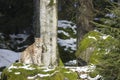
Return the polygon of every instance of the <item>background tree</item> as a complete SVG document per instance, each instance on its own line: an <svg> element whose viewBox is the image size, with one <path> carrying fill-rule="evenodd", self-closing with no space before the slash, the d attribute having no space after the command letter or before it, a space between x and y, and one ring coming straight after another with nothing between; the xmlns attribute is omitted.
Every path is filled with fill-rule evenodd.
<svg viewBox="0 0 120 80"><path fill-rule="evenodd" d="M59 15L58 13L58 19L61 20L67 20L75 22L76 20L76 12L77 2L76 1L78 0L58 0L58 11Z"/></svg>
<svg viewBox="0 0 120 80"><path fill-rule="evenodd" d="M0 0L0 14L1 12L2 16L0 16L0 32L4 33L8 35L9 34L15 33L16 34L24 33L26 30L26 33L31 34L33 31L32 24L33 16L32 18L33 14L33 0L19 0L21 1L15 0L9 0L3 1L5 0Z"/></svg>
<svg viewBox="0 0 120 80"><path fill-rule="evenodd" d="M77 10L78 14L77 12L77 21L76 19L77 23L77 43L81 42L80 41L86 33L87 33L91 30L93 30L93 27L91 23L89 23L93 20L94 12L93 14L94 9L93 5L93 1L91 0L87 1L89 0L78 0L78 4L81 4L79 5L78 5Z"/></svg>
<svg viewBox="0 0 120 80"><path fill-rule="evenodd" d="M120 10L119 12L120 8L118 4L119 0L115 0L111 1L112 0L106 0L102 2L97 0L95 0L94 4L96 9L97 9L97 13L96 14L97 20L96 20L92 23L96 24L94 25L97 26L96 29L102 32L102 33L110 35L116 38L119 38L119 34L120 32L119 33L120 23L119 25L120 20L119 18ZM101 5L96 5L95 3L99 3Z"/></svg>
<svg viewBox="0 0 120 80"><path fill-rule="evenodd" d="M48 66L57 66L57 8L57 4L56 0L34 0L35 8L35 17L34 15L35 20L34 24L35 30L35 40L34 44L33 44L26 49L22 54L21 61L25 63L30 63L39 65Z"/></svg>

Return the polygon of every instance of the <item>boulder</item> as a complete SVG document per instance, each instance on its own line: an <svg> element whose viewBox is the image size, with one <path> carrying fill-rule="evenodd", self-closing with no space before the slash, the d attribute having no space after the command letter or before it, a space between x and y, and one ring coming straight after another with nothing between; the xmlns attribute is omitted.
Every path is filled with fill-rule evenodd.
<svg viewBox="0 0 120 80"><path fill-rule="evenodd" d="M118 44L118 40L109 35L103 34L97 31L92 31L90 32L84 36L83 40L79 43L79 47L76 53L77 58L79 59L77 60L81 59L87 63L88 65L88 63L91 64L98 64L100 61L101 57L105 55L110 53L110 52L116 48L116 44ZM78 61L79 63L77 64L81 65L84 64L80 61Z"/></svg>
<svg viewBox="0 0 120 80"><path fill-rule="evenodd" d="M9 67L4 70L1 76L2 80L77 80L78 77L76 72L71 71L63 67L58 67L54 68L50 67L42 67L42 66L40 67L35 65L25 64L19 63L15 63L13 64Z"/></svg>

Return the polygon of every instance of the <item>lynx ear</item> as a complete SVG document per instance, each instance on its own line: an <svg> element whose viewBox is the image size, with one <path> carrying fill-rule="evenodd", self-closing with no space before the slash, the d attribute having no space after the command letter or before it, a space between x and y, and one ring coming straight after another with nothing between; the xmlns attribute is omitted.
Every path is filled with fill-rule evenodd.
<svg viewBox="0 0 120 80"><path fill-rule="evenodd" d="M39 48L40 47L43 45L42 42L41 38L35 38L35 46Z"/></svg>

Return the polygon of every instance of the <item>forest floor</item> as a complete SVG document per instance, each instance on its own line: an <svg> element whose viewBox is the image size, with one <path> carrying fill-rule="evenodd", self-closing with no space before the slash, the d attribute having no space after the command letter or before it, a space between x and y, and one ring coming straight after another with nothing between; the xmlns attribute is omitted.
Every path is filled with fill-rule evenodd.
<svg viewBox="0 0 120 80"><path fill-rule="evenodd" d="M0 68L3 67L8 67L13 63L17 61L15 60L19 60L20 56L20 53L16 52L10 50L0 49ZM80 79L87 80L96 80L101 77L98 75L94 78L91 78L89 75L89 73L93 71L95 68L95 66L93 65L89 66L79 66L81 67L77 66L79 67L69 66L65 66L65 68L66 68L77 73L78 74ZM0 75L2 72L1 70Z"/></svg>

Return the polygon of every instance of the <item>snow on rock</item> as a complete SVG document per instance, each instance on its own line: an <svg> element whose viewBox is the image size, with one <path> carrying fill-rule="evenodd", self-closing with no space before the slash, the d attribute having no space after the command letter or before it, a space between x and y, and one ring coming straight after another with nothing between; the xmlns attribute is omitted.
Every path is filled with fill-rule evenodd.
<svg viewBox="0 0 120 80"><path fill-rule="evenodd" d="M88 74L82 74L81 73L80 78L85 79L88 77Z"/></svg>
<svg viewBox="0 0 120 80"><path fill-rule="evenodd" d="M80 79L87 80L97 80L101 78L101 76L99 75L95 76L97 77L91 78L88 73L91 72L93 72L95 70L96 66L92 64L91 65L79 67L72 67L68 66L64 67L74 72L77 72L79 76Z"/></svg>
<svg viewBox="0 0 120 80"><path fill-rule="evenodd" d="M65 65L76 65L77 64L77 60L71 60L67 62L66 61Z"/></svg>
<svg viewBox="0 0 120 80"><path fill-rule="evenodd" d="M36 75L34 76L28 76L27 79L33 80L34 79L38 76Z"/></svg>
<svg viewBox="0 0 120 80"><path fill-rule="evenodd" d="M18 66L20 67L11 65L8 69L9 70L14 68L15 69L19 69L20 68L28 70L34 70L36 68L32 68L30 64L23 64L23 66Z"/></svg>
<svg viewBox="0 0 120 80"><path fill-rule="evenodd" d="M50 76L50 74L38 74L39 77L45 77Z"/></svg>
<svg viewBox="0 0 120 80"><path fill-rule="evenodd" d="M111 35L104 35L100 37L103 37L101 38L105 40L106 39Z"/></svg>
<svg viewBox="0 0 120 80"><path fill-rule="evenodd" d="M97 75L96 77L92 78L89 76L88 75L88 80L102 80L100 78L103 76Z"/></svg>
<svg viewBox="0 0 120 80"><path fill-rule="evenodd" d="M47 67L46 69L45 67L43 71L46 72L52 71L56 69L55 68L51 69Z"/></svg>
<svg viewBox="0 0 120 80"><path fill-rule="evenodd" d="M96 37L93 36L89 36L87 37L93 39L97 41Z"/></svg>
<svg viewBox="0 0 120 80"><path fill-rule="evenodd" d="M67 68L75 72L75 71L80 72L91 72L97 67L93 65L89 65L89 66L77 67L71 67L67 66L64 68Z"/></svg>
<svg viewBox="0 0 120 80"><path fill-rule="evenodd" d="M19 72L15 72L16 75L19 75L21 73Z"/></svg>
<svg viewBox="0 0 120 80"><path fill-rule="evenodd" d="M51 74L40 74L40 73L36 75L32 76L28 76L27 79L32 79L32 80L38 77L42 77L40 78L45 77L46 77L50 76L48 77L52 76L58 72L60 71L56 71Z"/></svg>

